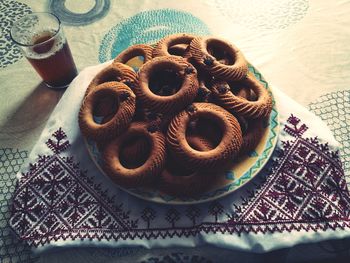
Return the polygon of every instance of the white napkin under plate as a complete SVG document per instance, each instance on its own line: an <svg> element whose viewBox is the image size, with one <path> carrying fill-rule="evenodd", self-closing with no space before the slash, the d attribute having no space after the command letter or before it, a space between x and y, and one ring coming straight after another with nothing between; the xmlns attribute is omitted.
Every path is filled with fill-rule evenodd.
<svg viewBox="0 0 350 263"><path fill-rule="evenodd" d="M276 88L272 88L278 109L280 126L277 145L270 160L262 171L250 182L236 191L222 198L200 204L188 205L159 204L141 199L133 196L115 186L110 179L102 175L89 155L78 125L78 112L87 86L96 73L109 64L109 62L84 69L68 88L48 121L46 126L28 159L18 174L19 182L13 198L12 213L10 224L17 235L39 252L54 247L82 246L131 247L141 246L149 248L210 245L226 248L262 252L292 246L296 244L343 238L350 235L350 197L337 151L338 144L324 122L288 97Z"/></svg>

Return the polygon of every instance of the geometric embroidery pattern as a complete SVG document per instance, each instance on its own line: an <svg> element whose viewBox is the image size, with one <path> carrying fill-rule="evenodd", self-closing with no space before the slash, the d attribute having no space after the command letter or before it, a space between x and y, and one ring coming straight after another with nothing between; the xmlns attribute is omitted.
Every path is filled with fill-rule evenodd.
<svg viewBox="0 0 350 263"><path fill-rule="evenodd" d="M326 94L320 97L315 101L308 105L309 109L326 122L328 126L332 131L335 138L340 144L340 158L342 161L345 174L348 183L348 187L350 187L350 90L345 90Z"/></svg>
<svg viewBox="0 0 350 263"><path fill-rule="evenodd" d="M18 20L28 14L32 12L30 7L23 3L11 0L2 0L0 3L0 26L1 30L0 39L0 48L1 52L0 61L0 68L4 68L9 65L14 63L23 57L20 49L12 40L10 36L10 30L14 21Z"/></svg>
<svg viewBox="0 0 350 263"><path fill-rule="evenodd" d="M67 233L74 238L81 238L88 237L87 233L82 233L81 229L93 231L99 229L126 231L131 228L135 227L136 221L129 220L128 213L123 211L121 204L115 205L113 200L107 196L105 192L101 190L101 186L93 183L91 179L87 177L85 173L79 170L79 166L69 157L62 157L58 154L66 149L69 143L63 130L60 129L53 134L54 138L47 141L47 145L53 150L54 154L51 156L39 156L38 162L31 165L29 172L23 174L20 185L16 191L13 203L12 225L23 239L32 240L39 240L43 244L50 241L53 236L62 236L63 239ZM108 231L100 237L109 239L108 238Z"/></svg>
<svg viewBox="0 0 350 263"><path fill-rule="evenodd" d="M155 204L151 203L134 211L125 211L122 204L118 204L115 198L110 198L102 186L97 184L80 169L78 164L74 162L73 157L64 157L60 154L71 146L63 129L58 129L46 143L53 153L52 155L40 156L36 163L30 165L29 171L23 174L15 193L10 224L20 237L33 246L43 245L59 239L85 240L155 239L160 239L176 237L187 238L203 233L236 234L244 233L289 232L294 230L319 231L330 229L342 229L350 227L350 197L339 158L338 153L330 150L327 144L321 144L317 138L304 138L303 136L308 127L292 114L284 127L284 131L292 135L291 140L281 142L282 148L275 150L268 173L258 177L265 178L253 192L248 192L241 202L224 206L219 199L203 206L198 205L184 206L167 206L162 210L157 211Z"/></svg>
<svg viewBox="0 0 350 263"><path fill-rule="evenodd" d="M17 149L7 148L0 149L0 262L28 262L35 259L29 246L24 242L19 240L14 236L8 223L11 215L10 209L12 196L16 186L17 181L16 174L19 170L21 166L27 158L27 151L21 151Z"/></svg>
<svg viewBox="0 0 350 263"><path fill-rule="evenodd" d="M190 263L194 263L198 262L205 263L210 263L214 262L202 256L198 255L187 255L183 253L179 252L175 252L164 256L154 257L156 256L149 257L146 259L139 262L142 263L153 263L160 262L169 263L173 262Z"/></svg>
<svg viewBox="0 0 350 263"><path fill-rule="evenodd" d="M246 225L250 230L255 232L273 230L313 230L342 227L349 226L350 212L350 197L342 171L341 166L336 154L329 151L328 147L319 143L317 139L303 139L298 137L294 142L284 142L284 150L280 154L278 164L273 169L274 177L270 176L256 195L242 206L236 207L236 211L228 222L234 225Z"/></svg>

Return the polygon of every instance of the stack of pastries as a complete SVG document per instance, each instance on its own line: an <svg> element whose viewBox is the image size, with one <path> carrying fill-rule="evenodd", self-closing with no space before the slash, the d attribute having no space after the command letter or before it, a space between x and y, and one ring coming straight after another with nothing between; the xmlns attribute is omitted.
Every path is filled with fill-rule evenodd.
<svg viewBox="0 0 350 263"><path fill-rule="evenodd" d="M95 141L103 158L103 169L108 176L119 185L126 188L143 187L152 187L170 195L181 197L197 196L208 190L217 180L215 170L235 161L240 156L254 149L260 141L264 129L263 124L269 116L272 109L272 99L268 91L248 70L248 64L242 52L231 43L216 37L204 37L187 34L174 34L163 38L154 46L142 44L131 46L118 55L111 64L97 74L87 88L79 113L79 127L84 136ZM138 57L142 57L143 64L136 70L126 64L131 60Z"/></svg>

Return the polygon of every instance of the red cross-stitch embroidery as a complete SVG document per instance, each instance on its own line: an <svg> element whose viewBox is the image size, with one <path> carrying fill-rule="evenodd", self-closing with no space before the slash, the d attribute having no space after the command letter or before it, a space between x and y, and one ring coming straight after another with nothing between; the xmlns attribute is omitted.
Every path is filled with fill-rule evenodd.
<svg viewBox="0 0 350 263"><path fill-rule="evenodd" d="M216 201L208 203L205 210L196 206L179 207L169 206L165 213L159 213L152 203L138 211L127 211L122 204L118 204L114 198L110 198L101 185L95 184L92 178L82 171L72 157L62 157L62 152L69 148L70 144L64 131L60 128L46 143L53 153L52 155L39 157L36 163L30 165L30 170L22 175L14 196L10 224L20 238L35 246L44 245L59 239L115 240L124 239L149 239L179 237L187 238L202 233L239 234L243 232L250 233L283 232L303 229L309 231L321 231L329 229L342 229L350 227L350 198L338 154L330 150L327 144L321 144L317 138L302 138L308 127L292 114L283 128L292 136L292 140L282 142L283 149L276 149L270 164L271 170L262 177L266 178L254 191L247 194L243 199L243 204L239 205L232 203L229 208ZM181 219L188 224L179 223ZM163 222L161 227L159 222Z"/></svg>

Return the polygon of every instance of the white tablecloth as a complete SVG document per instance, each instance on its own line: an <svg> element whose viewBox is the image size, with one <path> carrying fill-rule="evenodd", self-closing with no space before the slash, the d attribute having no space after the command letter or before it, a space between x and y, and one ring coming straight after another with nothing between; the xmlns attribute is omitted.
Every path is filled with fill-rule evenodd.
<svg viewBox="0 0 350 263"><path fill-rule="evenodd" d="M350 39L350 21L348 14L350 10L350 1L327 1L305 0L261 1L255 0L213 1L132 1L124 2L109 0L83 1L23 1L5 0L0 3L1 28L0 43L1 52L0 65L1 95L0 100L0 134L2 189L3 196L1 218L8 219L8 204L15 185L14 173L19 167L37 140L62 93L47 89L26 60L20 56L9 39L8 32L11 22L31 11L53 11L62 19L74 58L79 69L109 60L121 49L138 42L154 42L165 34L184 31L201 34L213 34L226 38L236 44L255 67L259 69L270 84L279 88L297 102L308 107L327 122L339 144L345 172L349 177L350 165L349 119L350 105L349 90L350 48L348 44ZM0 256L11 257L22 253L24 258L28 257L27 250L10 244L17 242L10 237L7 223L2 234L8 245L0 249ZM326 256L333 255L329 250L323 250ZM285 254L294 253L293 249ZM8 246L14 248L9 251Z"/></svg>

